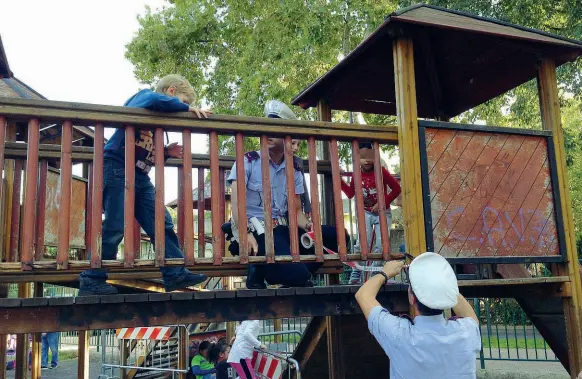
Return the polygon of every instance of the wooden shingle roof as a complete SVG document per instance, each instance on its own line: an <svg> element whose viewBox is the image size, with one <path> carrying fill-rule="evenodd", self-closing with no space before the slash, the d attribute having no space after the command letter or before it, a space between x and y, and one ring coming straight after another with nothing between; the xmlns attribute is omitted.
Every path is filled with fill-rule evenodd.
<svg viewBox="0 0 582 379"><path fill-rule="evenodd" d="M333 109L392 115L396 114L392 41L399 36L413 39L418 108L418 116L425 118L452 117L500 95L536 77L538 64L541 58L552 58L558 66L574 60L582 54L582 43L552 34L466 13L421 4L400 10L390 15L385 22L342 61L295 97L291 103L305 108L314 107L319 100L326 100Z"/></svg>

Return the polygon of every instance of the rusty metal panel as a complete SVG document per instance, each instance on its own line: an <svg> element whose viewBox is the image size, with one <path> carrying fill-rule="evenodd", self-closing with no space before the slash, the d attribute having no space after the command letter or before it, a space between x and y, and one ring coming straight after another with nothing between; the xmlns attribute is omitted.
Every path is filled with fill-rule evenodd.
<svg viewBox="0 0 582 379"><path fill-rule="evenodd" d="M46 180L46 209L44 225L44 246L57 246L58 242L59 208L60 210L60 174L58 170L49 168ZM73 177L72 182L72 192L70 212L70 248L86 248L85 239L85 231L86 209L85 205L87 192L87 182L79 178Z"/></svg>
<svg viewBox="0 0 582 379"><path fill-rule="evenodd" d="M556 220L548 154L548 140L546 136L536 135L501 133L496 130L487 131L426 128L426 176L430 197L430 212L435 251L449 258L549 256L559 255Z"/></svg>

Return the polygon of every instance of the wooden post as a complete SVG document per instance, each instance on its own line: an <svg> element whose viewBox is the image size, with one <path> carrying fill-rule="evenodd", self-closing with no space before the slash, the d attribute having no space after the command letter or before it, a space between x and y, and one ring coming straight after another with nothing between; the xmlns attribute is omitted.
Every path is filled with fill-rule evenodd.
<svg viewBox="0 0 582 379"><path fill-rule="evenodd" d="M401 171L401 179L405 240L407 250L411 255L416 256L426 251L426 241L421 179L419 143L414 62L412 40L401 38L394 41L393 46L395 87L396 95L396 105L398 124L398 131Z"/></svg>
<svg viewBox="0 0 582 379"><path fill-rule="evenodd" d="M274 320L274 332L281 332L282 330L282 319L279 318ZM282 335L276 335L275 338L275 342L277 343L281 343L282 341Z"/></svg>
<svg viewBox="0 0 582 379"><path fill-rule="evenodd" d="M327 225L335 225L334 201L333 192L333 184L331 175L324 173L322 186L323 188L323 195L321 200L323 205L323 214L322 220ZM332 122L332 116L331 107L323 100L319 100L317 106L317 119L320 121ZM323 153L322 159L327 161L331 160L330 144L322 141Z"/></svg>
<svg viewBox="0 0 582 379"><path fill-rule="evenodd" d="M28 376L28 361L29 343L29 339L28 334L18 334L17 337L16 356L15 379L26 379ZM31 293L30 288L30 283L20 283L18 286L18 298L29 298Z"/></svg>
<svg viewBox="0 0 582 379"><path fill-rule="evenodd" d="M89 330L83 330L78 332L78 371L78 379L89 379L89 363L90 359L89 340Z"/></svg>
<svg viewBox="0 0 582 379"><path fill-rule="evenodd" d="M3 197L3 201L5 205L4 210L4 230L3 253L3 257L0 257L9 261L11 256L10 249L10 240L12 220L12 204L13 192L14 170L15 161L6 159L4 166L4 175L6 182L6 190ZM8 123L6 134L6 142L11 142L16 141L16 125L13 123Z"/></svg>
<svg viewBox="0 0 582 379"><path fill-rule="evenodd" d="M0 378L6 378L6 363L7 345L7 335L5 334L0 334Z"/></svg>
<svg viewBox="0 0 582 379"><path fill-rule="evenodd" d="M582 371L582 288L575 239L571 197L569 191L564 142L559 103L555 63L551 60L543 59L540 65L538 75L539 94L543 128L551 131L554 144L558 183L551 183L555 186L558 186L560 194L560 206L563 219L562 223L564 230L566 246L560 246L560 250L566 249L568 261L561 270L570 277L571 297L563 299L563 305L567 331L570 371L571 378L575 378L578 373Z"/></svg>
<svg viewBox="0 0 582 379"><path fill-rule="evenodd" d="M341 327L341 316L326 316L327 339L328 353L329 379L345 379L345 372L343 348L343 341ZM328 276L329 285L335 285L339 284L339 274L333 274Z"/></svg>
<svg viewBox="0 0 582 379"><path fill-rule="evenodd" d="M188 337L187 328L179 325L178 330L179 341L178 360L178 369L182 370L186 370L188 367L188 363L187 361L189 357L187 352L189 348L189 344ZM181 373L179 376L180 379L186 379L186 374Z"/></svg>
<svg viewBox="0 0 582 379"><path fill-rule="evenodd" d="M41 359L42 337L42 333L34 333L32 340L32 349L31 372L31 379L41 379ZM34 283L34 297L43 297L43 283Z"/></svg>
<svg viewBox="0 0 582 379"><path fill-rule="evenodd" d="M129 341L124 339L122 341L121 339L120 350L120 365L125 366L127 365L127 361L130 353ZM121 368L120 371L120 377L121 379L125 379L127 375L127 369Z"/></svg>

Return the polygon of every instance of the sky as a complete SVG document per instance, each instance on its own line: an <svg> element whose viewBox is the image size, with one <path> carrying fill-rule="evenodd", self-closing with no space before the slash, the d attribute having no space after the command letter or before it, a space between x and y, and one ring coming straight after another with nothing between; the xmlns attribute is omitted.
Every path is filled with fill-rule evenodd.
<svg viewBox="0 0 582 379"><path fill-rule="evenodd" d="M130 42L139 27L137 16L145 13L146 5L155 10L167 4L166 0L102 0L98 1L80 0L0 0L0 33L10 67L16 77L50 100L110 105L122 105L132 94L147 86L138 82L134 76L132 64L124 58L125 45ZM165 198L168 202L177 198L177 169L166 168ZM206 142L193 141L194 152L201 153L206 152ZM170 142L181 142L180 134L170 134ZM106 138L112 134L114 130L106 130ZM81 173L75 168L76 175ZM156 171L152 170L152 179Z"/></svg>

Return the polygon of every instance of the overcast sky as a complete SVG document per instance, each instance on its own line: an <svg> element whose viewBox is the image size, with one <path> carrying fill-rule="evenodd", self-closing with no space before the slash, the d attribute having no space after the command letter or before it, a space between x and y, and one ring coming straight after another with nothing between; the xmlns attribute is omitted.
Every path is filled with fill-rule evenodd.
<svg viewBox="0 0 582 379"><path fill-rule="evenodd" d="M111 105L121 105L134 93L147 86L139 83L134 77L132 64L124 58L125 47L139 28L137 16L144 13L146 5L156 10L167 4L164 0L102 0L98 1L78 0L0 0L0 33L10 67L16 77L50 100L56 100ZM176 179L177 169L166 168L166 200L171 201L177 197ZM206 149L206 141L193 141L194 152L203 153ZM171 135L169 140L181 142L180 135ZM113 132L107 131L106 138Z"/></svg>

